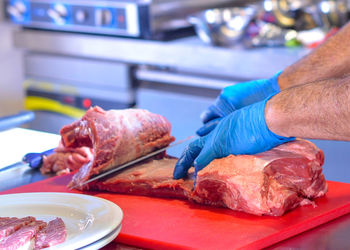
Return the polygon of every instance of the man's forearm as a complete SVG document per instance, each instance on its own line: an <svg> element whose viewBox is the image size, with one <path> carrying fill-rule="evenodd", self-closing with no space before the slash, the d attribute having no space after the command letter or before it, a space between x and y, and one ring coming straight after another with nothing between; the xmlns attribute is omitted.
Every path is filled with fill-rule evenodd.
<svg viewBox="0 0 350 250"><path fill-rule="evenodd" d="M350 73L350 23L348 23L335 35L319 47L317 48L308 55L292 65L286 68L279 77L278 82L282 90L297 85L332 78L338 78Z"/></svg>
<svg viewBox="0 0 350 250"><path fill-rule="evenodd" d="M276 134L287 137L297 137L313 139L346 140L350 141L350 77L339 79L331 79L302 85L287 89L271 98L267 103L265 109L265 117L268 128Z"/></svg>

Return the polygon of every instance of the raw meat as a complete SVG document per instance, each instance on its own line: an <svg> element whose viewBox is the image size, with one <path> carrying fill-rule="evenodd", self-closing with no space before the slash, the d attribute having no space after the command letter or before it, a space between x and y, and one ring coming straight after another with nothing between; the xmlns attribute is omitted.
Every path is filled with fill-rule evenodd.
<svg viewBox="0 0 350 250"><path fill-rule="evenodd" d="M0 226L2 226L11 222L18 219L19 218L13 217L0 217Z"/></svg>
<svg viewBox="0 0 350 250"><path fill-rule="evenodd" d="M146 110L137 109L115 110L105 111L97 106L89 109L83 117L79 120L70 125L63 127L60 132L62 137L61 141L65 148L78 148L83 146L93 148L93 160L82 166L74 176L70 186L78 185L87 180L92 176L116 166L135 159L170 144L175 139L170 135L171 125L164 117L151 113Z"/></svg>
<svg viewBox="0 0 350 250"><path fill-rule="evenodd" d="M33 249L35 243L35 249L39 249L48 247L56 245L65 241L67 235L65 225L62 219L58 218L47 223L43 221L37 220L33 217L28 216L24 218L20 219L13 217L0 217L0 224L1 222L0 231L2 236L0 238L0 250L9 250L22 248L29 249Z"/></svg>
<svg viewBox="0 0 350 250"><path fill-rule="evenodd" d="M312 204L311 200L324 195L327 190L327 185L322 171L322 167L324 160L323 152L310 142L303 140L299 140L284 144L268 151L255 155L244 155L236 156L232 155L225 158L214 160L208 166L198 173L196 188L194 192L193 199L199 203L215 205L223 205L231 209L259 215L271 215L278 216L282 215L287 211L304 204Z"/></svg>
<svg viewBox="0 0 350 250"><path fill-rule="evenodd" d="M310 142L303 140L297 140L279 146L266 152L255 155L233 155L212 161L209 165L197 174L195 191L191 191L194 181L190 176L185 180L172 180L172 173L177 159L150 160L139 165L125 170L114 176L91 184L91 189L131 194L157 196L171 198L186 198L201 204L227 207L231 209L258 215L269 215L278 216L282 215L287 211L300 205L313 204L311 200L324 195L327 190L327 185L322 172L324 157L323 152Z"/></svg>
<svg viewBox="0 0 350 250"><path fill-rule="evenodd" d="M170 158L166 157L159 160L148 160L139 164L136 166L126 169L115 175L104 180L99 181L91 185L91 189L98 190L103 190L113 192L140 195L161 197L186 199L191 196L194 180L194 179L190 177L185 180L182 179L176 180L172 178L172 173L177 160L176 158Z"/></svg>
<svg viewBox="0 0 350 250"><path fill-rule="evenodd" d="M54 173L60 175L76 171L82 166L90 162L93 157L93 153L92 148L88 147L70 148L64 148L61 144L55 149L55 153L48 156L49 157L44 157L43 162L41 169L41 173L45 174L50 173Z"/></svg>
<svg viewBox="0 0 350 250"><path fill-rule="evenodd" d="M22 227L18 230L0 242L0 249L5 250L12 250L17 249L26 245L30 245L30 242L37 232L46 226L46 223L42 221L34 221L30 223L29 224Z"/></svg>
<svg viewBox="0 0 350 250"><path fill-rule="evenodd" d="M231 209L259 215L273 215L278 216L300 205L313 204L311 200L325 194L327 187L322 171L324 157L323 152L310 142L302 140L298 140L278 146L270 151L255 155L249 155L229 156L212 162L197 175L195 191L191 191L195 180L189 176L186 180L172 180L172 173L177 159L150 160L122 172L116 175L85 186L80 189L93 189L132 194L179 198L185 198L203 204L227 207ZM93 148L93 160L81 167L78 173L74 176L70 186L78 185L95 175L108 169L132 160L167 145L175 139L170 134L171 126L165 118L147 111L134 109L105 111L97 107L91 109L78 121L61 129L62 145L66 148L78 148L83 146Z"/></svg>
<svg viewBox="0 0 350 250"><path fill-rule="evenodd" d="M6 237L13 233L22 227L36 220L34 219L36 218L29 216L27 217L26 217L19 219L13 221L4 225L0 226L0 241L1 241Z"/></svg>
<svg viewBox="0 0 350 250"><path fill-rule="evenodd" d="M64 222L61 218L57 218L54 220L50 221L46 227L36 235L35 248L33 249L39 249L53 246L61 243L65 241L67 234Z"/></svg>

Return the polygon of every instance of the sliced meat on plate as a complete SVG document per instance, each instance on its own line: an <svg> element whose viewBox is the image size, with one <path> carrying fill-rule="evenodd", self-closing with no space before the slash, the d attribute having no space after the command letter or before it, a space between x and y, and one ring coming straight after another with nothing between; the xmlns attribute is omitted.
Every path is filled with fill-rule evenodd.
<svg viewBox="0 0 350 250"><path fill-rule="evenodd" d="M0 243L0 249L3 250L11 250L26 246L30 249L31 241L38 232L47 225L46 222L40 221L34 221L22 227L21 228L2 240Z"/></svg>
<svg viewBox="0 0 350 250"><path fill-rule="evenodd" d="M35 219L35 218L30 216L15 220L10 223L0 226L0 240L1 240L13 233L22 227L36 220Z"/></svg>
<svg viewBox="0 0 350 250"><path fill-rule="evenodd" d="M67 236L66 228L64 223L62 219L60 218L56 218L56 219L49 222L47 226L36 235L35 248L35 249L39 249L48 247L56 245L61 243L64 242Z"/></svg>

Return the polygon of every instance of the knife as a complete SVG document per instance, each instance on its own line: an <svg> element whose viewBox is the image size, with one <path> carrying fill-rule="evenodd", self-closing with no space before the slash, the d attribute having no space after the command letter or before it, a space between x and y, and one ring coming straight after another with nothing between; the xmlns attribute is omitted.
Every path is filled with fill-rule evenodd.
<svg viewBox="0 0 350 250"><path fill-rule="evenodd" d="M41 164L42 166L44 156L48 156L54 153L54 149L49 149L49 150L39 153L29 153L27 154L23 157L21 162L18 162L0 169L0 172L6 171L10 169L23 166L27 166L33 169L37 169L41 167Z"/></svg>
<svg viewBox="0 0 350 250"><path fill-rule="evenodd" d="M91 182L99 179L104 177L121 170L131 166L144 160L163 152L168 149L181 144L195 137L196 136L190 136L182 140L180 140L168 146L152 152L152 153L146 155L136 159L123 164L112 168L102 173L101 173L94 177L80 184L74 185L75 186L69 188L69 190L71 190L75 188L83 186Z"/></svg>

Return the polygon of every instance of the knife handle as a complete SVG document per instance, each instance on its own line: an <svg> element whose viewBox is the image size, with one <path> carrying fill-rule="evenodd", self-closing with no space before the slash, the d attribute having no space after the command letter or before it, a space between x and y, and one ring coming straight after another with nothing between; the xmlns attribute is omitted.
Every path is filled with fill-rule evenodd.
<svg viewBox="0 0 350 250"><path fill-rule="evenodd" d="M44 156L48 156L54 153L54 149L50 149L50 150L45 151L41 153L30 153L26 154L23 158L22 161L27 163L31 168L37 168L41 167L41 166L43 162L43 158Z"/></svg>

